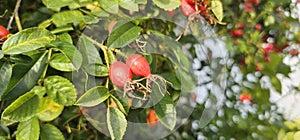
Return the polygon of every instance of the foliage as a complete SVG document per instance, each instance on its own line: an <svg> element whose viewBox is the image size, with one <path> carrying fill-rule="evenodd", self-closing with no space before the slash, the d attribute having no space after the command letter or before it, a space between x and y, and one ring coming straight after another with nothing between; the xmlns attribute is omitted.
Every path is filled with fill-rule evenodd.
<svg viewBox="0 0 300 140"><path fill-rule="evenodd" d="M283 119L275 104L269 101L270 92L274 91L282 93L282 86L278 75L288 76L291 71L291 66L282 62L288 54L296 57L296 53L290 54L292 46L299 43L297 30L291 27L298 25L297 19L285 15L285 11L291 13L294 7L289 1L255 1L211 0L193 1L195 10L189 17L185 17L180 8L182 0L68 0L45 0L39 1L23 0L19 10L12 25L11 33L6 40L1 40L0 61L0 86L1 112L0 137L6 139L52 139L114 139L151 138L199 139L203 138L216 139L273 139L300 135L289 130L297 130L297 121L283 123ZM143 55L149 63L151 68L151 75L160 75L154 78L134 76L128 82L130 86L121 88L114 85L109 78L109 69L111 64L116 61L125 61L128 56L136 53ZM0 12L9 11L0 18L1 23L8 23L10 17L16 3L15 1L0 2ZM147 122L150 110L154 110L159 122L151 126ZM247 93L253 98L249 101L239 101L239 95L243 93ZM285 124L288 129L279 129ZM208 23L215 24L213 29ZM20 24L24 29L17 28ZM160 132L152 131L159 128ZM146 94L146 100L141 99ZM139 131L132 131L132 127ZM201 5L204 9L198 9ZM188 119L188 123L183 123Z"/></svg>

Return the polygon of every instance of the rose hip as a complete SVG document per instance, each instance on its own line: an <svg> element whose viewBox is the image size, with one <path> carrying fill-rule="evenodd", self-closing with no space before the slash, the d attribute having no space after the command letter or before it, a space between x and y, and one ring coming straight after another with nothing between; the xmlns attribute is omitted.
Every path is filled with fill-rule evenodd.
<svg viewBox="0 0 300 140"><path fill-rule="evenodd" d="M113 84L119 87L124 87L127 82L131 81L132 77L132 73L129 67L125 64L122 62L119 61L112 63L109 69L109 76Z"/></svg>
<svg viewBox="0 0 300 140"><path fill-rule="evenodd" d="M152 91L150 87L151 87L150 84L153 83L157 84L162 95L165 92L161 91L164 90L168 93L167 91L166 84L167 81L162 77L158 75L151 74L149 62L141 55L137 54L133 54L129 56L128 56L126 60L126 63L129 67L132 73L137 76L141 76L144 77L138 80L134 80L130 83L133 83L141 86L140 80L141 81L145 79L146 79L146 86L143 87L144 92L144 96L147 92L151 92ZM163 86L163 87L160 86L157 80L159 80L162 82ZM145 96L143 97L145 98Z"/></svg>
<svg viewBox="0 0 300 140"><path fill-rule="evenodd" d="M129 67L134 75L139 76L147 77L151 74L150 70L150 66L147 60L142 56L138 54L134 54L130 55L126 60L126 63Z"/></svg>
<svg viewBox="0 0 300 140"><path fill-rule="evenodd" d="M187 16L188 17L196 12L194 4L190 4L186 1L188 0L181 0L180 10L182 11L183 15Z"/></svg>
<svg viewBox="0 0 300 140"><path fill-rule="evenodd" d="M243 102L245 101L252 102L252 98L251 95L247 94L248 93L244 93L240 95L239 98L240 101Z"/></svg>
<svg viewBox="0 0 300 140"><path fill-rule="evenodd" d="M7 35L11 33L4 27L0 25L0 40L5 41L7 39Z"/></svg>
<svg viewBox="0 0 300 140"><path fill-rule="evenodd" d="M159 121L159 120L154 110L152 109L150 109L150 110L147 117L147 122L148 126L151 126L152 127L157 125Z"/></svg>

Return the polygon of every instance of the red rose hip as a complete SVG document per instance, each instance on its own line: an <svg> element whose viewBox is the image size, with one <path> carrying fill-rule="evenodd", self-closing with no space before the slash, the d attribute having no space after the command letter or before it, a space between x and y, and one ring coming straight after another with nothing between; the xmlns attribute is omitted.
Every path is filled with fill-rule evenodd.
<svg viewBox="0 0 300 140"><path fill-rule="evenodd" d="M181 0L180 10L182 11L183 15L187 16L187 17L195 13L196 12L195 7L195 5L194 4L190 4L186 1L188 0Z"/></svg>
<svg viewBox="0 0 300 140"><path fill-rule="evenodd" d="M132 73L129 67L125 64L122 62L118 61L111 64L111 65L109 69L109 75L110 79L114 85L121 87L124 87L127 82L131 81L132 77Z"/></svg>
<svg viewBox="0 0 300 140"><path fill-rule="evenodd" d="M7 35L11 33L4 27L0 25L0 40L6 40L7 39Z"/></svg>
<svg viewBox="0 0 300 140"><path fill-rule="evenodd" d="M149 63L148 62L142 55L137 54L133 54L129 56L126 60L126 64L127 64L134 75L139 76L147 77L151 74L150 67Z"/></svg>
<svg viewBox="0 0 300 140"><path fill-rule="evenodd" d="M252 98L250 94L244 93L239 96L239 100L242 102L246 101L251 102L252 100Z"/></svg>

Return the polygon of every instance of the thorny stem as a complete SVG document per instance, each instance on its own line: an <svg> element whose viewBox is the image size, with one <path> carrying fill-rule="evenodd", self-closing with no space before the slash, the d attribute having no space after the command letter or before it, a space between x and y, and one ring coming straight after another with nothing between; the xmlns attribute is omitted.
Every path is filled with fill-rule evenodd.
<svg viewBox="0 0 300 140"><path fill-rule="evenodd" d="M18 30L21 31L22 31L22 27L18 13L19 8L21 3L21 0L18 0L15 6L14 12L13 13L11 17L10 18L7 28L7 30L10 30L12 28L11 25L13 21L14 17L15 18Z"/></svg>

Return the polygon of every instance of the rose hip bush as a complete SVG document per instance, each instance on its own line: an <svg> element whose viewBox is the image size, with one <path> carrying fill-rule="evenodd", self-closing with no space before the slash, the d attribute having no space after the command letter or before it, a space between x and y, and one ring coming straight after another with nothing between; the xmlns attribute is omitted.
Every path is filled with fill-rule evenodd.
<svg viewBox="0 0 300 140"><path fill-rule="evenodd" d="M269 101L270 91L282 92L282 86L278 74L288 77L292 66L282 62L285 57L298 57L299 37L298 29L292 27L300 27L297 18L293 13L297 3L288 1L230 0L154 0L150 1L144 0L44 0L40 1L22 0L20 5L15 1L0 2L1 17L0 36L0 80L1 118L0 139L32 140L39 139L130 139L132 125L137 124L146 124L134 130L136 134L131 137L149 139L158 131L168 133L158 138L175 139L199 139L203 138L216 139L272 139L293 138L298 136L298 121L284 121L275 104ZM181 117L190 110L179 103L185 103L194 107L188 118ZM216 57L215 52L228 52L224 57ZM216 46L223 43L226 50L216 47L212 49L207 46ZM221 92L215 91L220 87L225 88ZM211 86L209 90L196 90ZM201 84L202 79L209 79ZM179 110L180 106L186 110ZM298 91L298 87L292 89Z"/></svg>

